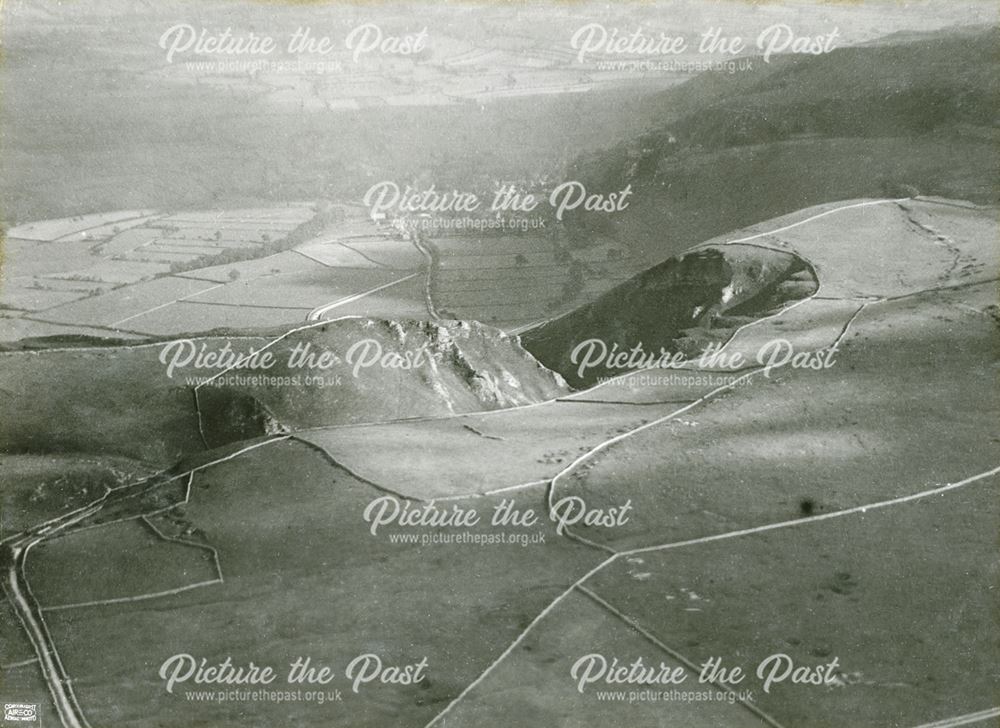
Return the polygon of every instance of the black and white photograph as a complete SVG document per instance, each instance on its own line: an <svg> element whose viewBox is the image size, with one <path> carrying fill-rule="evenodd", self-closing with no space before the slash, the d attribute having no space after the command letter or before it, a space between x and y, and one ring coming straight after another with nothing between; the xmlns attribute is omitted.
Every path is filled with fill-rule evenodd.
<svg viewBox="0 0 1000 728"><path fill-rule="evenodd" d="M997 728L1000 719L1000 3L984 0L0 0L0 728Z"/></svg>

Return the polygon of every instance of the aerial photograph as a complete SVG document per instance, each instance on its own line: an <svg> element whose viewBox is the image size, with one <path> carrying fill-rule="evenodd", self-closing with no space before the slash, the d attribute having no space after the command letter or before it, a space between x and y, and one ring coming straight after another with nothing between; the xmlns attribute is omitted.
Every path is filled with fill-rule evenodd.
<svg viewBox="0 0 1000 728"><path fill-rule="evenodd" d="M0 0L0 728L1000 728L1000 3L976 0Z"/></svg>

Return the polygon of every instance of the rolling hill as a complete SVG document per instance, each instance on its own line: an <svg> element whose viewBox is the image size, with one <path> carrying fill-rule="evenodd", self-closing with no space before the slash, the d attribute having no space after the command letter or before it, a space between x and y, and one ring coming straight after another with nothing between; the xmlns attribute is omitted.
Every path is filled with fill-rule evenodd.
<svg viewBox="0 0 1000 728"><path fill-rule="evenodd" d="M0 451L12 454L83 454L128 457L168 467L185 455L233 442L296 429L510 407L549 399L567 391L560 377L545 369L510 336L476 323L438 324L349 318L272 332L227 332L127 345L78 339L63 348L30 349L0 354L6 416L0 429Z"/></svg>
<svg viewBox="0 0 1000 728"><path fill-rule="evenodd" d="M475 726L502 710L517 728L569 721L582 726L603 726L627 706L577 691L569 671L583 653L601 652L689 670L715 654L751 665L780 649L799 665L837 662L833 683L815 691L783 683L764 693L751 675L752 701L730 690L707 711L683 701L627 705L631 725L824 725L823 715L864 715L858 726L912 725L990 710L990 668L998 654L981 636L991 626L989 585L995 581L996 486L996 210L944 199L852 200L807 209L717 238L630 281L617 295L540 329L568 336L606 332L611 310L635 320L671 300L708 305L729 285L746 321L729 332L723 348L748 356L777 337L806 352L839 351L828 368L752 366L718 385L719 369L692 363L678 380L632 374L530 407L358 425L309 426L309 402L271 398L275 412L304 413L286 432L199 452L169 471L129 484L111 476L128 462L52 463L32 473L20 458L10 472L39 495L37 512L59 516L40 480L63 467L87 487L116 488L96 501L69 491L64 509L89 503L56 534L41 534L23 573L90 722L143 727L152 709L166 727L189 724L192 683L165 691L155 669L181 645L194 655L279 666L310 651L334 666L345 701L327 704L261 702L248 719L240 702L205 701L198 716L214 725L272 725L290 716L303 725L342 725ZM374 501L391 497L411 508L536 509L539 513L568 495L600 510L631 503L631 517L616 526L581 523L559 531L546 517L526 527L385 524L375 533L365 516ZM428 660L427 677L412 684L370 684L353 693L343 667L359 654L377 654L386 665ZM30 647L17 640L3 646L8 661L29 659ZM16 684L41 686L40 677L21 668ZM37 360L60 352L8 354ZM703 299L692 298L694 280L707 289ZM109 368L109 356L79 350Z"/></svg>
<svg viewBox="0 0 1000 728"><path fill-rule="evenodd" d="M1000 30L976 28L888 40L876 45L841 48L821 56L781 57L738 74L704 73L681 85L645 99L642 114L654 119L647 133L578 158L565 174L598 191L614 191L631 183L635 198L625 213L612 217L589 212L567 220L571 240L584 247L595 232L612 238L650 265L713 236L798 209L837 199L934 195L992 205L997 199L1000 163L997 126L1000 103L1000 59L995 52Z"/></svg>

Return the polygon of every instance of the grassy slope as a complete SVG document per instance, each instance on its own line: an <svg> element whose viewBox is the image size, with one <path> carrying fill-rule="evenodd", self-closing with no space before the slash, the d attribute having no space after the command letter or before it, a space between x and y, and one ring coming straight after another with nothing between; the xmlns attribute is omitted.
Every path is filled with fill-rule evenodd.
<svg viewBox="0 0 1000 728"><path fill-rule="evenodd" d="M546 534L544 545L407 545L388 542L389 528L373 537L362 519L363 509L381 493L331 465L317 450L286 440L198 474L186 514L218 550L225 583L141 604L50 612L52 630L91 722L123 728L147 726L152 713L163 727L180 728L194 721L191 704L181 694L196 685L184 685L168 696L154 670L168 656L184 649L216 661L230 654L235 662L275 665L281 675L272 687L283 690L287 663L301 655L334 667L337 677L327 688L344 690L343 704L213 703L198 707L198 719L214 726L334 725L357 726L422 726L486 666L551 599L600 560L601 555L553 535L548 524L511 531ZM371 684L352 694L343 669L352 658L368 651L398 663L428 658L427 678L416 685ZM80 563L65 549L53 548L34 556L34 572L40 580ZM124 563L136 557L123 550L109 550L104 571L128 573ZM517 495L517 508L542 507L541 491ZM474 505L487 515L500 500L478 499ZM145 580L130 580L123 588L145 588ZM104 638L109 628L120 637L113 646ZM497 530L481 525L471 532L489 535ZM153 554L140 554L144 563L154 564ZM433 530L446 536L452 529Z"/></svg>
<svg viewBox="0 0 1000 728"><path fill-rule="evenodd" d="M218 369L177 368L168 379L165 364L179 349L171 348L161 361L162 346L155 344L133 347L100 346L2 354L5 365L0 383L9 394L0 447L8 453L72 453L115 454L169 466L184 454L268 433L281 426L297 428L495 408L549 399L565 391L557 377L543 368L513 340L490 328L460 323L447 327L415 322L396 323L347 318L290 335L272 346L274 364L269 370L233 370L234 376L266 375L283 379L277 383L236 382L199 388L197 401L188 377L203 379L220 373ZM278 336L209 336L193 340L209 352L221 350L228 341L239 355L263 348ZM307 346L316 358L327 350L337 356L327 368L286 367L296 345ZM351 345L366 338L378 343L369 347L365 366L354 377L345 355ZM374 354L406 356L421 350L425 352L415 369L384 367L375 362Z"/></svg>
<svg viewBox="0 0 1000 728"><path fill-rule="evenodd" d="M50 626L89 716L108 724L139 726L152 705L166 726L190 722L190 704L165 694L151 667L181 648L217 660L226 655L276 664L310 652L336 663L365 650L379 651L402 661L428 655L434 668L426 684L368 690L336 710L343 725L422 725L481 672L556 595L607 555L549 535L544 547L402 546L368 534L361 513L379 491L338 469L317 449L286 440L198 474L182 517L219 550L224 583L156 601L154 609L126 605L52 612ZM814 514L905 493L977 472L995 463L995 443L985 447L996 399L984 397L993 359L995 323L983 313L993 289L980 271L976 286L871 305L857 320L835 370L784 373L624 440L560 481L557 494L581 494L592 507L633 501L633 519L623 529L590 529L586 535L618 549L796 518L810 497ZM664 580L675 568L658 557L601 572L590 584L692 659L717 654L738 662L785 648L803 662L838 655L850 678L860 671L863 688L822 692L826 712L902 717L901 724L981 708L979 683L957 684L947 673L952 667L985 675L986 668L957 649L921 676L892 659L924 649L912 628L937 636L950 603L939 595L959 593L975 604L977 587L963 573L988 574L989 552L977 538L994 519L973 490L901 511L870 529L866 520L780 531L744 549L714 583L702 560L685 561L685 579ZM436 442L425 421L338 431L368 442L358 458L381 464L399 460L408 484L427 495L460 458L474 465L464 492L476 492L480 471L492 479L519 463L551 472L551 461L537 454L554 405L472 418L477 432ZM562 686L571 657L573 614L596 619L594 611L573 612L571 600L544 620L455 713L455 725L472 725L503 696L512 696L510 725L526 725L554 711L587 726L600 715ZM826 244L816 229L837 230L842 224L831 216L773 242L810 250L837 285L872 284L868 271L881 256L876 242L861 237L850 256ZM908 228L900 206L878 206L937 267L907 278L908 259L895 257L885 276L887 292L972 281L950 259L957 254L920 229ZM966 255L974 257L990 213L921 202L908 214L927 219ZM588 423L601 423L600 407L640 421L676 407L560 403ZM801 600L844 599L853 622L829 630L804 612ZM818 692L773 692L765 708L800 725ZM664 594L690 600L682 586L725 606L723 641L709 611L679 615ZM33 565L36 580L74 572L71 549L41 550ZM911 583L907 550L892 545L941 524ZM962 574L929 557L945 550L947 530L960 534L966 548ZM215 725L247 724L242 704L213 704L204 715ZM331 709L299 703L289 709L302 724L327 725ZM544 487L506 493L522 507L543 503ZM965 611L962 646L982 630L982 613ZM285 707L261 703L252 720L268 726ZM112 655L103 640L109 625L131 649ZM762 609L779 629L763 635L748 621ZM623 657L658 655L651 645L630 641ZM422 437L435 446L419 461L405 450ZM630 713L636 725L659 725L661 711ZM897 684L925 685L940 685L913 701ZM907 649L863 637L868 634L895 635ZM604 646L599 634L579 647L579 655ZM886 568L871 560L870 551L891 552ZM487 512L502 495L471 500ZM815 320L829 336L841 328L824 318ZM109 569L129 552L107 550ZM574 456L578 443L566 442L562 464ZM923 583L931 586L933 598L915 599ZM774 567L755 577L755 558ZM747 594L758 594L752 615L746 615ZM664 590L648 596L647 580ZM350 466L372 477L363 461ZM729 549L713 557L728 564ZM538 684L551 682L540 701ZM510 682L528 672L535 680Z"/></svg>

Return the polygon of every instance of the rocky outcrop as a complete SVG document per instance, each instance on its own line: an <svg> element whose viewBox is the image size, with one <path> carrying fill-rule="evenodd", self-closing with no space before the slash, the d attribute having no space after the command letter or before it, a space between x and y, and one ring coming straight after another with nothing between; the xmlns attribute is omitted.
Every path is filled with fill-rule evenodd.
<svg viewBox="0 0 1000 728"><path fill-rule="evenodd" d="M287 332L268 333L228 332L128 345L94 339L69 347L1 352L0 391L4 392L6 417L0 422L0 453L109 453L167 466L189 453L247 439L312 427L442 415L517 406L551 399L569 390L562 378L541 365L516 339L497 329L474 322L389 321L380 319L348 318Z"/></svg>

